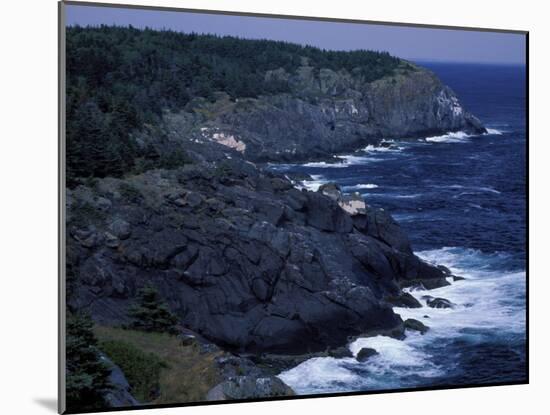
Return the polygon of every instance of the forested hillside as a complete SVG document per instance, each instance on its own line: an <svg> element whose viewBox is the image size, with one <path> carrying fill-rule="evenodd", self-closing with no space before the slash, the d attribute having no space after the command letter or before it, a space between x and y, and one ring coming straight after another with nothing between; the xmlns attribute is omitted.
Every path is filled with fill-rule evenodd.
<svg viewBox="0 0 550 415"><path fill-rule="evenodd" d="M321 69L346 70L365 82L371 82L390 74L402 61L388 54L369 51L329 51L289 43L264 40L248 40L208 35L188 34L170 31L101 26L93 28L71 27L67 28L67 144L68 182L71 186L78 178L93 177L118 176L133 169L136 157L148 158L160 164L164 162L158 154L151 154L139 149L129 135L132 130L140 128L145 123L157 123L163 109L181 109L196 96L212 99L215 91L225 91L232 99L289 92L288 82L275 77L265 77L267 71L282 68L292 75L305 61L318 74Z"/></svg>
<svg viewBox="0 0 550 415"><path fill-rule="evenodd" d="M65 200L67 310L67 399L70 412L128 406L281 397L296 393L276 375L313 357L354 358L348 343L358 336L405 336L405 329L428 330L419 320L404 320L391 308L422 305L402 287L443 288L453 276L450 270L428 264L415 255L408 237L387 210L369 206L360 194L348 194L335 183L325 183L316 191L307 191L300 183L312 177L279 171L265 163L296 163L313 160L333 163L360 158L355 151L383 144L384 139L427 137L452 130L480 134L486 131L480 121L462 107L455 93L428 70L381 52L334 52L280 42L104 26L95 28L67 28L67 184Z"/></svg>

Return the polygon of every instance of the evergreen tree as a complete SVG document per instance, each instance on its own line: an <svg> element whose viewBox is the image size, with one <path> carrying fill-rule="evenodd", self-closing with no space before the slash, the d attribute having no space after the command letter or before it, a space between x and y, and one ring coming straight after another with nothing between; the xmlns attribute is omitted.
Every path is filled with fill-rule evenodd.
<svg viewBox="0 0 550 415"><path fill-rule="evenodd" d="M116 144L110 141L105 117L100 110L96 102L92 100L88 100L76 108L73 115L68 117L67 140L67 170L68 180L71 181L75 178L79 177L83 178L90 177L104 177L112 164L117 162L116 152L114 148Z"/></svg>
<svg viewBox="0 0 550 415"><path fill-rule="evenodd" d="M181 110L189 102L198 96L213 101L216 92L224 91L233 99L291 92L291 85L284 79L275 80L265 76L267 71L283 68L292 76L306 61L317 77L322 67L337 71L344 69L362 78L363 82L370 82L392 73L398 66L403 70L415 70L387 53L368 51L328 51L309 46L266 40L248 40L225 36L203 35L112 26L84 27L67 27L67 114L67 182L69 187L74 187L83 179L93 177L118 176L135 171L136 163L141 156L139 147L132 133L148 124L155 125L161 119L163 110ZM149 160L151 168L162 167Z"/></svg>
<svg viewBox="0 0 550 415"><path fill-rule="evenodd" d="M110 369L102 361L97 346L97 340L93 332L93 322L89 316L80 314L81 315L69 315L67 322L66 353L66 382L67 406L69 410L91 410L105 408L107 404L104 399L105 393L109 391L111 387L109 381Z"/></svg>
<svg viewBox="0 0 550 415"><path fill-rule="evenodd" d="M139 290L136 304L129 309L129 316L133 319L129 328L150 332L166 332L172 334L178 334L176 326L178 319L175 315L171 313L167 306L162 300L157 290L149 285Z"/></svg>

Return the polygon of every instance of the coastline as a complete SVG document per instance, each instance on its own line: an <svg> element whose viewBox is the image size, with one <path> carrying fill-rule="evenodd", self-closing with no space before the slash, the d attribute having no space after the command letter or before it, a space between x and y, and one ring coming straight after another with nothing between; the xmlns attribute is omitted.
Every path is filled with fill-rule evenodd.
<svg viewBox="0 0 550 415"><path fill-rule="evenodd" d="M317 356L281 373L280 377L299 393L309 394L342 392L352 390L356 391L428 386L446 380L445 376L449 376L457 383L468 383L468 378L481 384L495 381L488 375L470 376L447 375L441 368L441 358L437 355L442 352L432 345L426 346L427 339L434 337L430 342L436 344L450 336L465 339L478 337L491 344L491 337L501 332L512 337L519 354L525 333L525 319L523 315L524 301L525 268L504 253L494 253L441 246L418 254L447 267L455 274L466 278L449 278L449 286L429 291L405 289L423 304L423 308L410 308L394 307L395 312L401 315L402 319L413 318L420 320L430 328L425 335L407 329L405 338L397 340L382 336L376 337L363 337L356 343L348 343L347 348L353 351L353 356L339 357ZM373 192L383 195L385 186L371 176L358 182L343 178L353 174L353 168L362 165L348 164L351 172L346 175L343 170L328 165L307 163L300 165L289 165L289 177L296 177L296 184L315 191L332 182L331 177L338 177L344 192L358 190L369 199ZM411 367L426 374L423 380L412 380L404 376L400 383L386 384L378 379L378 385L367 385L364 378L373 377L377 370L385 371L388 378L399 379L402 374L397 370L393 372L385 366L391 364L384 356L374 357L362 364L354 358L362 347L375 348L390 347L418 357L416 362L403 359L401 371L405 372ZM427 307L425 295L438 296L449 300L457 307L451 311L441 311L448 316L427 316L440 310ZM454 145L475 143L477 135L469 136L449 136L447 140L422 140L427 146L441 146L447 144L450 152ZM455 197L469 191L480 192L489 196L500 197L502 192L490 187L450 185L449 190L457 190ZM489 127L487 132L478 138L491 142L507 132ZM505 313L497 319L478 303L492 303L492 312ZM521 370L522 358L514 352L509 359ZM517 303L511 309L507 302L510 295L518 296ZM402 153L408 149L396 148L393 155L383 150L381 154L394 159L396 151ZM456 265L462 262L473 261L472 267L464 269ZM317 386L313 380L309 386L301 378L320 379ZM398 147L412 141L400 140L393 143ZM364 157L362 162L366 165L378 166ZM453 333L453 327L458 324L462 329ZM320 386L324 383L335 382L332 386ZM482 291L485 296L476 295L476 291ZM507 317L507 313L515 313L513 318ZM451 318L452 312L456 314L455 322ZM285 172L285 168L279 169L273 165L276 170ZM423 356L423 350L428 350L427 356ZM439 338L441 332L449 333ZM497 271L504 266L506 271ZM509 286L504 293L499 291ZM468 313L473 315L465 320ZM383 204L385 199L377 199ZM485 287L491 287L487 292ZM459 295L458 300L453 297Z"/></svg>
<svg viewBox="0 0 550 415"><path fill-rule="evenodd" d="M404 149L399 144L419 142L448 143L459 143L465 139L473 138L490 135L502 135L504 131L494 128L485 128L485 132L479 133L469 133L462 130L448 131L438 131L435 136L422 133L411 137L400 137L396 138L395 136L380 138L376 141L368 142L364 145L355 146L351 149L337 152L328 157L311 157L303 159L295 159L276 162L258 162L257 165L263 168L278 170L284 170L285 166L322 167L345 167L350 164L349 160L358 155L362 155L366 156L370 153L382 151L400 151Z"/></svg>
<svg viewBox="0 0 550 415"><path fill-rule="evenodd" d="M247 372L246 379L259 379L276 377L286 383L286 373L299 369L303 365L308 365L312 359L345 359L353 359L346 362L350 363L357 362L356 358L361 348L357 349L355 345L363 342L365 346L373 346L369 342L382 339L393 339L391 344L394 346L401 344L405 345L406 338L411 336L411 330L405 330L405 326L400 322L392 329L393 333L381 332L378 330L373 330L355 335L345 340L333 344L326 351L319 351L312 353L288 355L279 353L262 353L259 358L246 352L234 351L233 353L245 362L249 361L251 363L236 363L239 366L248 367ZM337 201L344 200L352 195L345 192L346 190L336 189L336 194L328 188L325 183L325 189L316 189L320 191L306 193L319 194ZM388 147L382 147L370 148L371 151L378 152L381 150L385 155L394 151L400 152L404 149L390 146L399 146L400 142L388 143ZM230 372L234 374L226 378L224 386L228 391L233 390L234 383L243 376L242 371L241 374L235 377L235 372ZM292 393L302 393L299 386L291 393L290 390L294 385L290 382L289 388L286 392L282 389L276 387L273 393L283 393L287 394ZM252 397L257 392L254 391L254 382L250 383L252 380L243 380L244 382L248 382L248 390ZM410 283L400 286L400 293L410 293L410 288L403 288L411 285ZM448 273L446 277L448 283L454 283L456 278L452 274ZM219 399L220 395L218 391L209 395L211 399ZM422 321L422 318L414 318L414 322L421 321L429 328L430 322ZM394 312L401 315L400 308L393 306ZM443 284L438 283L429 288L437 288ZM235 367L235 363L241 360L237 360L232 362L232 367ZM417 284L423 281L413 281L412 284ZM176 205L187 206L183 202ZM375 346L367 348L376 350ZM170 177L164 174L164 179ZM149 181L153 178L149 174ZM272 393L268 391L264 390L264 393ZM409 322L409 324L417 325L418 324ZM174 196L169 196L170 201ZM433 145L438 145L432 143L426 142ZM422 301L419 297L417 301ZM405 317L401 321L407 320ZM134 185L138 183L133 181ZM158 179L154 179L154 183ZM296 182L292 183L296 186ZM368 365L368 361L364 364ZM367 213L362 211L362 214ZM261 167L259 171L263 170ZM354 212L347 212L350 214Z"/></svg>
<svg viewBox="0 0 550 415"><path fill-rule="evenodd" d="M422 255L426 244L444 254L447 241L470 240L483 247L517 247L516 219L523 206L513 203L522 185L507 191L489 165L493 160L492 149L477 138L493 139L502 132L488 128L463 107L456 94L431 71L385 55L393 65L368 83L354 70L314 67L308 59L295 60L291 69L268 70L257 78L255 95L230 93L206 80L203 86L213 88L206 97L194 89L152 114L130 100L136 116L121 133L109 128L121 108L106 112L95 102L74 102L83 116L74 118L73 130L85 132L73 137L74 153L90 163L83 169L77 157L70 160L71 181L67 193L67 261L70 310L83 310L91 315L97 327L115 331L127 328L130 309L143 286L157 292L178 323L179 336L162 340L171 344L171 359L183 349L192 358L175 366L194 360L207 366L213 376L192 395L172 395L173 401L229 400L339 391L393 389L427 385L439 378L444 385L442 367L454 368L453 358L460 358L460 370L478 366L461 355L461 346L472 353L476 340L486 352L474 357L483 363L495 348L496 362L509 360L511 376L521 376L521 344L515 340L511 348L494 341L495 327L472 334L475 325L442 337L458 322L443 316L471 312L482 317L485 303L506 314L521 307L521 299L505 291L498 295L516 302L509 308L488 295L472 302L467 287L502 289L521 288L521 273L510 274L508 269L494 270L506 276L502 281L465 277L440 261L427 261ZM109 139L120 143L99 150L104 157L95 162L86 154L91 148L76 139L109 131ZM503 207L502 221L516 224L501 240L493 209ZM118 333L115 338L131 337L138 350L152 333ZM392 214L396 211L414 218L403 227ZM275 80L280 88L263 95L261 87ZM112 170L111 159L121 158L126 149L123 168ZM470 150L442 152L459 142ZM471 375L456 373L453 382L460 384ZM489 367L489 374L475 379L480 384L496 375ZM104 28L95 35L107 37L112 29ZM454 249L469 249L469 244L453 243ZM101 132L87 121L103 122ZM146 400L157 400L158 387ZM448 340L447 350L433 350ZM463 297L446 296L465 290ZM406 157L409 147L418 157ZM470 217L483 221L459 222ZM159 90L149 91L156 100Z"/></svg>
<svg viewBox="0 0 550 415"><path fill-rule="evenodd" d="M471 307L480 307L479 302L490 300L493 312L500 309L498 294L491 296L474 294L478 291L494 290L494 282L511 284L516 289L516 284L525 280L525 270L511 271L504 280L497 272L478 271L479 275L475 275L474 269L467 270L451 267L452 271L466 276L464 280L451 281L449 286L433 290L406 290L422 303L422 308L393 307L395 311L404 319L413 318L420 320L429 327L426 334L406 329L404 337L398 339L387 336L360 337L346 345L352 355L335 357L325 356L314 356L310 359L280 373L279 377L293 388L299 394L335 393L349 391L364 391L429 386L449 377L461 382L453 373L454 369L442 364L440 354L453 339L468 336L487 336L496 329L502 331L502 336L516 336L520 340L525 334L525 322L519 311L512 328L507 321L499 321L489 315L475 316ZM456 252L453 260L466 262L465 257L473 257L480 253L468 252L450 248L420 254L427 257L444 253ZM431 308L426 305L426 295L449 298L454 308L447 309ZM362 348L374 348L380 353L363 362L359 362L356 357ZM481 371L478 380L480 384L493 382L491 378L484 379ZM450 347L447 353L454 354L454 348ZM460 383L469 383L467 378ZM478 270L484 266L475 265Z"/></svg>

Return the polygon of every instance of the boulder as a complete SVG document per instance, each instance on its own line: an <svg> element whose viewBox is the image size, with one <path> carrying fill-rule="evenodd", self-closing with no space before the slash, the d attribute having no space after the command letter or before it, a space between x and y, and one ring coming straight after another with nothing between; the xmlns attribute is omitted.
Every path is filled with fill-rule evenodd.
<svg viewBox="0 0 550 415"><path fill-rule="evenodd" d="M269 300L271 295L271 288L269 284L265 280L261 278L257 278L252 281L252 291L258 300L264 302Z"/></svg>
<svg viewBox="0 0 550 415"><path fill-rule="evenodd" d="M414 256L407 256L404 262L406 269L405 278L400 281L400 286L404 288L407 287L416 287L429 290L438 288L450 285L450 284L447 280L448 275L445 271L438 267L436 267Z"/></svg>
<svg viewBox="0 0 550 415"><path fill-rule="evenodd" d="M120 242L118 238L114 235L109 232L105 232L104 234L105 240L105 245L111 248L116 248L119 246Z"/></svg>
<svg viewBox="0 0 550 415"><path fill-rule="evenodd" d="M321 194L317 193L307 192L306 217L307 224L318 229L323 231L343 233L350 233L353 227L353 223L350 216L343 211L335 201Z"/></svg>
<svg viewBox="0 0 550 415"><path fill-rule="evenodd" d="M404 321L404 325L405 329L414 330L414 331L418 331L422 334L425 334L429 329L429 327L428 327L421 322L415 319L409 318L411 319L407 319Z"/></svg>
<svg viewBox="0 0 550 415"><path fill-rule="evenodd" d="M263 377L245 376L235 376L217 385L208 392L206 398L209 401L217 401L243 399L252 399L276 397L289 396L294 396L293 390L280 379L274 376Z"/></svg>
<svg viewBox="0 0 550 415"><path fill-rule="evenodd" d="M342 346L337 348L331 349L329 349L328 354L331 358L332 357L340 359L345 358L349 358L353 357L353 353L348 349L350 348L346 346Z"/></svg>
<svg viewBox="0 0 550 415"><path fill-rule="evenodd" d="M178 337L180 341L182 346L187 347L185 346L190 346L194 345L198 343L197 339L195 335L187 334L180 334Z"/></svg>
<svg viewBox="0 0 550 415"><path fill-rule="evenodd" d="M427 305L432 308L437 308L439 309L444 308L454 308L455 304L448 300L444 298L428 298L427 301Z"/></svg>
<svg viewBox="0 0 550 415"><path fill-rule="evenodd" d="M110 368L109 381L112 387L104 396L105 400L110 407L125 407L142 405L141 403L134 398L131 393L132 389L120 368L111 361L108 357L101 353L100 359Z"/></svg>
<svg viewBox="0 0 550 415"><path fill-rule="evenodd" d="M94 248L98 246L102 241L102 237L97 231L95 226L89 226L84 228L73 229L71 233L74 239L79 242L80 245L86 248Z"/></svg>
<svg viewBox="0 0 550 415"><path fill-rule="evenodd" d="M414 308L421 308L422 304L414 297L409 293L402 293L396 296L390 296L386 298L389 303L397 307Z"/></svg>
<svg viewBox="0 0 550 415"><path fill-rule="evenodd" d="M185 196L183 200L183 204L195 208L201 205L204 201L204 197L200 194L196 192L188 192Z"/></svg>
<svg viewBox="0 0 550 415"><path fill-rule="evenodd" d="M287 191L293 188L292 183L288 180L284 180L280 178L275 177L271 179L271 183L273 190L278 191Z"/></svg>
<svg viewBox="0 0 550 415"><path fill-rule="evenodd" d="M130 224L126 221L120 218L115 218L110 224L109 222L108 228L111 234L118 238L118 239L123 240L127 239L131 234L131 228Z"/></svg>
<svg viewBox="0 0 550 415"><path fill-rule="evenodd" d="M107 211L111 208L112 204L112 202L108 199L104 197L97 197L94 202L96 203L94 203L98 210L103 211Z"/></svg>
<svg viewBox="0 0 550 415"><path fill-rule="evenodd" d="M378 353L375 349L369 348L364 348L360 349L356 356L357 361L361 362L365 362L367 360L371 357L377 355Z"/></svg>
<svg viewBox="0 0 550 415"><path fill-rule="evenodd" d="M365 205L364 209L365 213L354 215L354 226L361 232L380 240L398 250L409 255L413 254L408 237L398 224L388 212L383 209L378 209Z"/></svg>
<svg viewBox="0 0 550 415"><path fill-rule="evenodd" d="M318 192L322 193L324 195L335 201L339 201L342 195L341 189L339 185L335 183L328 183L321 185L318 190Z"/></svg>
<svg viewBox="0 0 550 415"><path fill-rule="evenodd" d="M367 270L385 280L390 280L397 279L398 277L387 257L383 246L376 240L372 237L358 234L352 234L346 239L351 253Z"/></svg>

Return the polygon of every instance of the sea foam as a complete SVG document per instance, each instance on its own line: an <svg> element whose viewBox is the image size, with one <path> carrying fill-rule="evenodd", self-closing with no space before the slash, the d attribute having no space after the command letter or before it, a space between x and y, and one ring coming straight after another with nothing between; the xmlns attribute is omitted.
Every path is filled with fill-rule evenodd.
<svg viewBox="0 0 550 415"><path fill-rule="evenodd" d="M319 187L328 182L327 181L322 175L311 175L312 180L305 180L300 183L302 187L308 190L312 191L316 191L320 188Z"/></svg>
<svg viewBox="0 0 550 415"><path fill-rule="evenodd" d="M447 266L455 274L467 278L434 290L409 290L425 307L413 309L395 307L394 311L401 315L402 319L414 318L423 322L431 328L424 336L408 329L404 341L384 336L359 338L348 346L355 357L363 347L374 348L379 353L364 362L359 362L353 358L314 358L280 374L280 378L299 394L399 388L431 383L430 379L442 376L455 368L447 362L444 366L439 366L434 359L435 354L446 354L446 345L456 340L468 343L483 343L488 336L501 336L505 339L512 335L525 335L525 272L512 266L511 255L504 253L487 254L478 250L454 247L417 252L424 261ZM454 308L444 309L433 309L426 306L425 295L446 298L454 304ZM511 270L503 271L507 267Z"/></svg>
<svg viewBox="0 0 550 415"><path fill-rule="evenodd" d="M442 143L459 143L464 142L472 136L462 131L453 132L438 136L426 137L425 141L429 142Z"/></svg>
<svg viewBox="0 0 550 415"><path fill-rule="evenodd" d="M425 139L426 142L443 143L463 143L468 142L470 137L482 136L487 135L502 135L503 131L497 129L491 128L486 128L487 132L482 134L469 134L463 131L451 132L441 135L437 136L427 137Z"/></svg>
<svg viewBox="0 0 550 415"><path fill-rule="evenodd" d="M366 184L360 184L352 186L345 186L344 188L347 190L355 190L370 189L374 189L379 187L379 186L375 184L368 183Z"/></svg>
<svg viewBox="0 0 550 415"><path fill-rule="evenodd" d="M392 145L391 147L369 145L365 146L361 151L369 153L374 152L397 152L401 151L405 148L404 147ZM393 141L384 141L389 143L393 143Z"/></svg>

